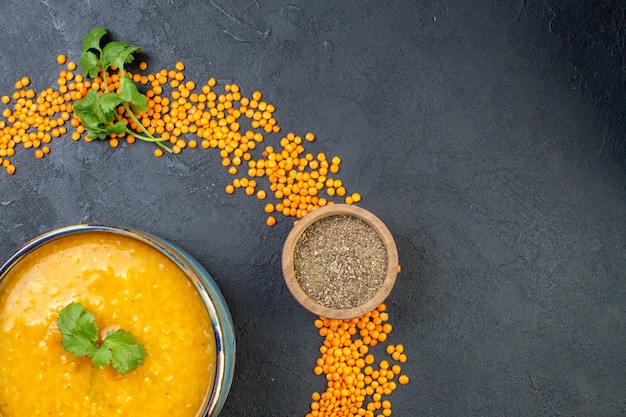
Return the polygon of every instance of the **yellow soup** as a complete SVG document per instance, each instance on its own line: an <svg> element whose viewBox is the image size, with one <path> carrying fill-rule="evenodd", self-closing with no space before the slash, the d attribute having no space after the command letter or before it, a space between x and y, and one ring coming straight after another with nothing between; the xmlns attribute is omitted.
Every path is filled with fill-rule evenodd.
<svg viewBox="0 0 626 417"><path fill-rule="evenodd" d="M200 409L212 386L215 373L215 335L206 309L193 284L176 264L157 250L142 242L116 233L98 232L83 232L50 241L29 254L9 271L0 288L0 417L65 416L165 416L194 417L200 414ZM99 331L113 325L129 332L145 347L148 353L143 365L122 376L110 366L95 368L89 357L76 357L64 350L56 323L60 310L71 302L78 302L94 314Z"/></svg>

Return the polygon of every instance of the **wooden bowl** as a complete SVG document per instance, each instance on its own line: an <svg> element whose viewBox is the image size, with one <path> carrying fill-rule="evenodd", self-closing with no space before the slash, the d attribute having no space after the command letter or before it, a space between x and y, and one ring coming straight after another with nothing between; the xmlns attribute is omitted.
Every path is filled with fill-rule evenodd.
<svg viewBox="0 0 626 417"><path fill-rule="evenodd" d="M285 281L288 288L297 301L304 307L313 313L323 317L335 319L346 319L360 316L374 309L387 298L393 287L397 276L398 262L398 254L394 239L385 224L371 212L357 206L344 204L332 204L315 210L305 216L297 222L289 234L284 244L282 255L282 268ZM300 285L294 266L294 260L295 250L300 238L306 230L318 221L333 216L351 216L362 220L376 232L386 251L386 271L381 285L373 296L356 306L345 308L332 308L313 299Z"/></svg>

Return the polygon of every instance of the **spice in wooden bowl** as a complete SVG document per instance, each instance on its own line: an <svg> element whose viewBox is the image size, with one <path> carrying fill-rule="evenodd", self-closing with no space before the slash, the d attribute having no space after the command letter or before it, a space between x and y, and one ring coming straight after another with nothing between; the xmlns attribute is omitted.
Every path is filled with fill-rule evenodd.
<svg viewBox="0 0 626 417"><path fill-rule="evenodd" d="M321 316L332 318L349 318L356 317L374 308L386 298L395 282L398 258L394 241L385 225L375 216L368 211L352 205L336 204L318 209L306 216L297 223L287 239L283 251L283 271L287 285L294 296L304 307Z"/></svg>

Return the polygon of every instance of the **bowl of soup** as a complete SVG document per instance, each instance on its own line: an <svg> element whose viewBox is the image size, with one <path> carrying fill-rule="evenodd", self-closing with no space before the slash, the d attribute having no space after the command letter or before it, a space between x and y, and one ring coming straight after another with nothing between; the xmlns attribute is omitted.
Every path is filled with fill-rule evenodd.
<svg viewBox="0 0 626 417"><path fill-rule="evenodd" d="M159 416L200 417L217 416L223 406L232 382L235 360L235 339L232 321L227 305L216 283L207 271L190 255L173 244L147 233L123 227L106 225L73 225L46 233L25 244L0 267L0 417L47 416ZM66 349L62 341L64 336L59 329L59 318L64 308L77 302L91 313L101 336L94 346L100 349L109 331L121 329L143 346L145 356L133 370L122 374L112 366L96 366L91 356L77 356ZM111 347L114 359L125 360L122 349Z"/></svg>

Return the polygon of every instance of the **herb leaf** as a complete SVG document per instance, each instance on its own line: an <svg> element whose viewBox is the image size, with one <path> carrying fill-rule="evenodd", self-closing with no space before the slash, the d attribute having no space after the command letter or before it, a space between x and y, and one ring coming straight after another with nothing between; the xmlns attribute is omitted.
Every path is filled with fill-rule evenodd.
<svg viewBox="0 0 626 417"><path fill-rule="evenodd" d="M136 52L141 52L142 48L134 46L127 46L125 43L125 48L117 53L117 55L111 58L111 65L115 66L118 68L123 68L125 64L130 63L134 60L133 54Z"/></svg>
<svg viewBox="0 0 626 417"><path fill-rule="evenodd" d="M111 364L118 373L125 374L133 370L142 364L147 354L145 347L135 339L131 333L120 329L109 332L101 343L98 343L98 330L94 315L79 303L73 302L62 309L57 320L57 327L63 336L61 342L66 351L78 357L87 356L91 357L94 365L99 366L107 366Z"/></svg>
<svg viewBox="0 0 626 417"><path fill-rule="evenodd" d="M103 112L107 114L114 112L118 105L122 103L122 98L113 92L109 92L102 95L99 105Z"/></svg>
<svg viewBox="0 0 626 417"><path fill-rule="evenodd" d="M82 72L92 78L96 77L99 73L100 65L98 58L94 53L90 51L86 51L81 55L80 62L80 67Z"/></svg>
<svg viewBox="0 0 626 417"><path fill-rule="evenodd" d="M112 66L114 61L120 61L120 54L124 53L128 46L125 42L109 42L103 47L101 56L103 67L107 69ZM125 56L120 67L119 65L118 68L123 68Z"/></svg>
<svg viewBox="0 0 626 417"><path fill-rule="evenodd" d="M116 134L120 134L126 131L126 125L123 121L119 121L114 124L107 127L107 132L110 133Z"/></svg>
<svg viewBox="0 0 626 417"><path fill-rule="evenodd" d="M106 28L100 27L96 27L91 31L83 37L82 53L83 54L91 49L94 49L101 52L100 43L102 38L107 32Z"/></svg>
<svg viewBox="0 0 626 417"><path fill-rule="evenodd" d="M94 315L77 303L71 303L63 309L57 321L58 328L63 335L61 342L64 348L70 353L78 357L85 356L92 356L95 347L94 345L98 338L98 329L96 324Z"/></svg>
<svg viewBox="0 0 626 417"><path fill-rule="evenodd" d="M90 90L82 99L75 102L73 109L76 114L80 119L85 128L89 129L99 125L99 124L103 122L98 115L99 95L95 90Z"/></svg>
<svg viewBox="0 0 626 417"><path fill-rule="evenodd" d="M95 90L90 90L84 98L75 102L73 110L75 114L79 117L89 136L94 139L106 139L108 136L108 129L109 123L114 119L114 113L111 111L103 111L101 104L102 99Z"/></svg>
<svg viewBox="0 0 626 417"><path fill-rule="evenodd" d="M94 365L102 367L108 366L111 362L112 358L112 351L109 349L104 349L100 348L102 349L97 349L97 350L92 357L92 361Z"/></svg>
<svg viewBox="0 0 626 417"><path fill-rule="evenodd" d="M147 354L144 346L136 341L132 334L123 330L114 330L108 334L100 349L111 351L111 356L110 360L113 367L119 374L125 374L131 371L141 364Z"/></svg>
<svg viewBox="0 0 626 417"><path fill-rule="evenodd" d="M120 83L120 96L124 102L130 102L133 112L139 114L145 112L148 108L148 104L146 96L140 93L132 80L129 75L125 75L122 79Z"/></svg>

